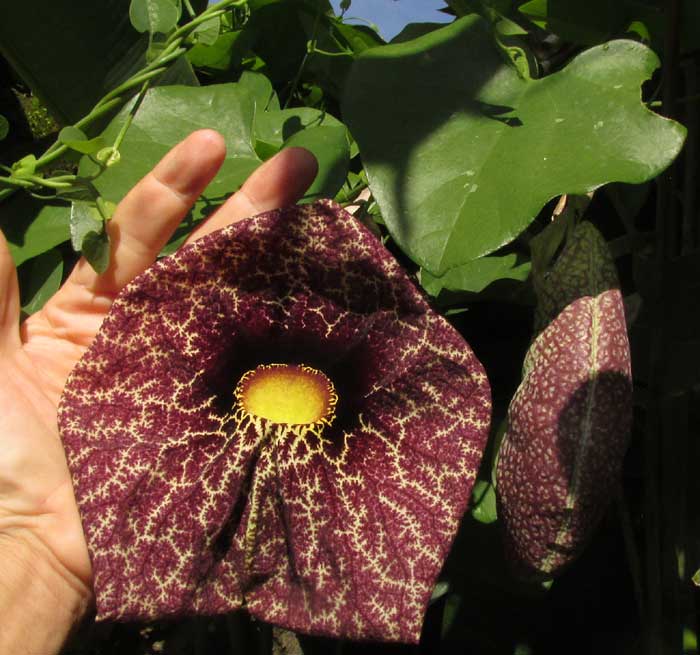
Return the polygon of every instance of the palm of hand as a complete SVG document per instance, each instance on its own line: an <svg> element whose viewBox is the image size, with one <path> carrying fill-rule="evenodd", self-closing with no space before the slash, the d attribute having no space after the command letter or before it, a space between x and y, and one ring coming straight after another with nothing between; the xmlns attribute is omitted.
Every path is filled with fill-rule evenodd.
<svg viewBox="0 0 700 655"><path fill-rule="evenodd" d="M87 312L77 289L68 287L41 312L28 319L23 326L21 338L4 351L1 360L4 380L0 394L0 432L2 436L2 452L0 456L0 489L6 489L0 496L0 531L6 530L10 536L35 539L31 547L42 546L55 559L53 563L86 587L90 587L91 569L75 500L70 476L56 426L57 405L63 385L71 369L81 356L109 306L106 300L100 312ZM71 300L73 309L64 312L64 303Z"/></svg>
<svg viewBox="0 0 700 655"><path fill-rule="evenodd" d="M154 261L159 251L218 169L226 152L220 135L201 130L177 146L123 200L109 225L113 245L111 265L106 273L98 277L82 259L60 291L18 330L19 300L15 271L4 240L0 233L0 536L25 542L37 556L45 557L72 586L82 586L89 595L92 571L69 472L56 423L58 401L70 371L88 347L119 290ZM257 170L242 188L192 235L191 240L247 216L297 201L317 173L315 159L300 148L284 151Z"/></svg>

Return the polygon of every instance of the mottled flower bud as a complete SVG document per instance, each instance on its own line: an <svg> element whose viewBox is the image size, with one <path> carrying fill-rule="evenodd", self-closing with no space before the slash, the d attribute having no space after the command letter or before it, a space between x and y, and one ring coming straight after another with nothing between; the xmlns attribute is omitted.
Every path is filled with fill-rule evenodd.
<svg viewBox="0 0 700 655"><path fill-rule="evenodd" d="M553 268L535 281L538 303L536 322L538 332L525 358L523 379L510 405L507 430L498 456L497 475L498 512L504 526L507 552L518 570L527 577L553 577L581 553L606 509L619 479L630 430L632 407L630 356L623 305L615 268L605 240L588 221L577 225Z"/></svg>

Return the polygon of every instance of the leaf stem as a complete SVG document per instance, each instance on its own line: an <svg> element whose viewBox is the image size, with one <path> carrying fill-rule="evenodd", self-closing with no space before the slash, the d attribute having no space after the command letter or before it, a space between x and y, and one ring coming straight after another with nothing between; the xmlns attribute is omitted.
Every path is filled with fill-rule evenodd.
<svg viewBox="0 0 700 655"><path fill-rule="evenodd" d="M345 50L341 52L332 52L321 49L316 47L315 42L309 41L307 44L307 52L310 54L320 54L329 57L345 57L354 55L351 50Z"/></svg>
<svg viewBox="0 0 700 655"><path fill-rule="evenodd" d="M35 185L26 179L28 178L18 178L12 177L0 176L0 184L4 184L8 186L19 188L31 188Z"/></svg>
<svg viewBox="0 0 700 655"><path fill-rule="evenodd" d="M194 17L196 14L189 0L183 0L183 2L187 11L190 16L190 17Z"/></svg>
<svg viewBox="0 0 700 655"><path fill-rule="evenodd" d="M223 15L227 9L234 7L239 7L247 4L247 0L223 0L220 2L210 6L196 18L177 29L170 35L168 42L186 36L199 25L214 17Z"/></svg>
<svg viewBox="0 0 700 655"><path fill-rule="evenodd" d="M114 151L118 151L125 136L137 112L145 97L145 95L150 85L150 79L144 82L141 89L122 126L116 137L112 147Z"/></svg>
<svg viewBox="0 0 700 655"><path fill-rule="evenodd" d="M104 200L101 195L97 195L95 199L95 204L103 220L103 226L110 218L110 213L106 205Z"/></svg>

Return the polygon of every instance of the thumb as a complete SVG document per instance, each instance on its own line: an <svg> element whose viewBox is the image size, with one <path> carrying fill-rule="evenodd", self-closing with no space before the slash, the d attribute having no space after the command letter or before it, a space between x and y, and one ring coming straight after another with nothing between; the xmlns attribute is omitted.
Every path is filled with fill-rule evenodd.
<svg viewBox="0 0 700 655"><path fill-rule="evenodd" d="M19 288L15 266L3 233L0 230L0 351L20 346L19 325L20 305Z"/></svg>

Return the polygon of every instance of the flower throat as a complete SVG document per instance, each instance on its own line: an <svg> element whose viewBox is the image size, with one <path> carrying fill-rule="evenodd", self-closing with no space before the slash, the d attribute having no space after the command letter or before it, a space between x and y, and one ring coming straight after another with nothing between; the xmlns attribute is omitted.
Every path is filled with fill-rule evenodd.
<svg viewBox="0 0 700 655"><path fill-rule="evenodd" d="M274 423L290 425L311 425L321 423L329 424L333 420L338 399L333 383L323 372L305 365L279 364L265 364L247 372L242 376L234 392L238 407L250 414L267 420Z"/></svg>

